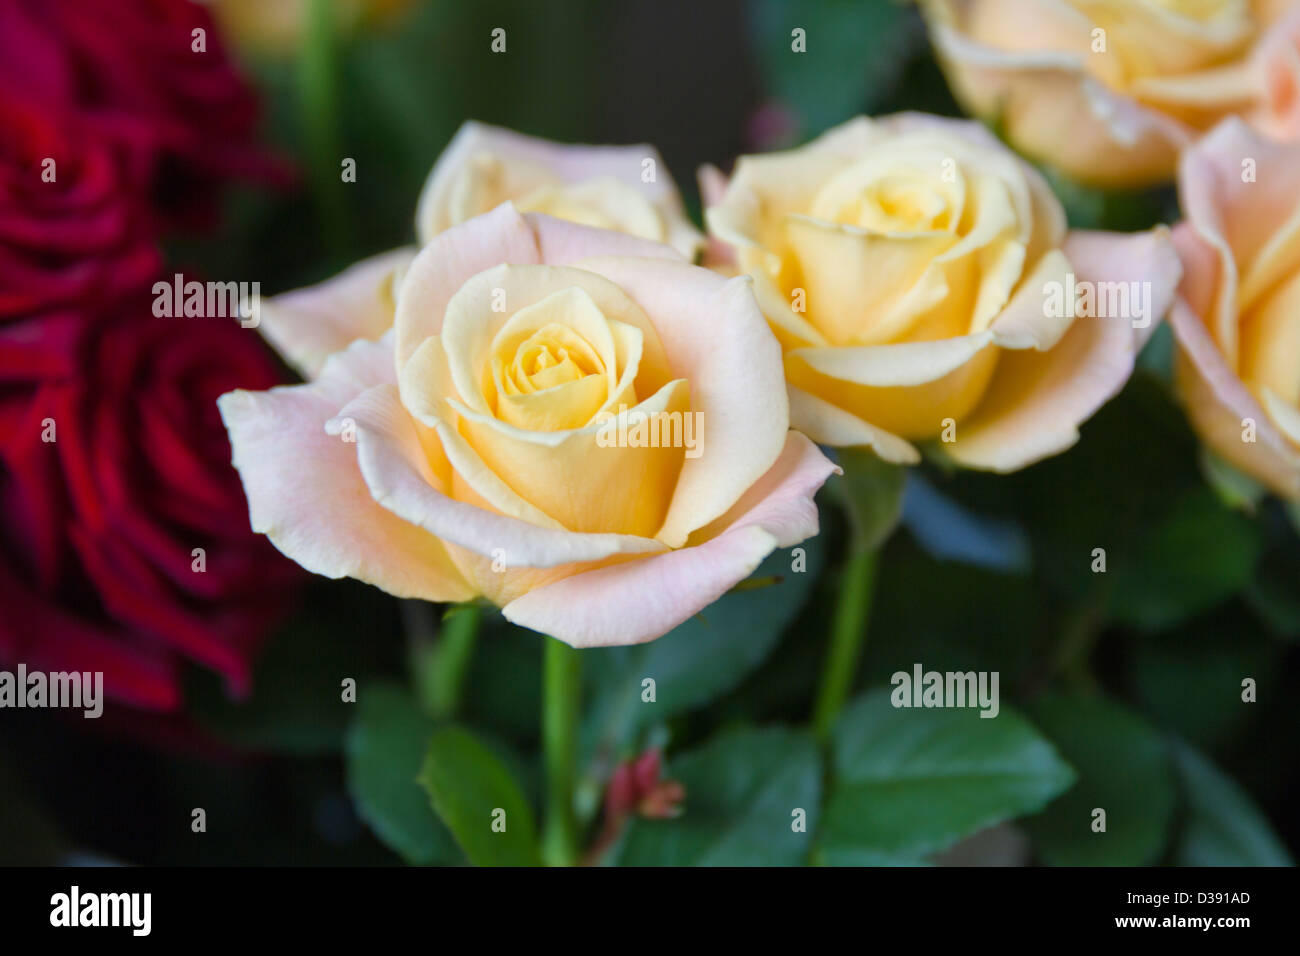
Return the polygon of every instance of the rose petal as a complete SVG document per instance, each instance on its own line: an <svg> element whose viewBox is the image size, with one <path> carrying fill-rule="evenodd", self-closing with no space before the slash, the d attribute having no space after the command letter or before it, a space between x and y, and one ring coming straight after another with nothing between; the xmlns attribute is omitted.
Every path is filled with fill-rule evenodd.
<svg viewBox="0 0 1300 956"><path fill-rule="evenodd" d="M1203 239L1189 222L1183 221L1176 224L1171 231L1171 238L1183 265L1183 273L1178 294L1197 314L1208 318L1214 314L1216 289L1219 279L1220 256L1218 251Z"/></svg>
<svg viewBox="0 0 1300 956"><path fill-rule="evenodd" d="M617 555L650 553L664 548L658 541L628 535L572 533L556 526L544 527L449 497L442 488L444 482L429 466L431 430L420 431L417 423L403 407L395 386L386 385L373 388L354 399L330 426L337 431L339 418L350 418L356 423L358 460L371 496L384 508L444 540L499 562L505 567L548 568L570 563L601 560ZM451 472L452 481L461 477Z"/></svg>
<svg viewBox="0 0 1300 956"><path fill-rule="evenodd" d="M882 460L897 464L918 464L921 460L920 454L910 442L878 427L833 404L791 385L788 389L790 406L791 426L821 444L834 447L871 447Z"/></svg>
<svg viewBox="0 0 1300 956"><path fill-rule="evenodd" d="M748 576L776 547L789 547L817 533L818 521L813 495L836 468L806 437L791 431L775 464L739 503L718 535L700 545L585 572L534 590L507 604L502 611L508 620L578 647L629 645L656 639L704 608Z"/></svg>
<svg viewBox="0 0 1300 956"><path fill-rule="evenodd" d="M472 409L484 414L492 413L482 389L484 370L490 367L492 341L521 310L530 309L551 296L580 289L604 317L632 326L642 333L641 354L638 364L638 384L648 395L674 378L655 326L642 310L618 285L587 269L550 265L534 267L503 265L482 272L466 282L446 304L440 335L454 391L449 393L444 386L422 380L420 367L410 368L410 359L404 363L400 381L405 403L419 419L431 396L456 397Z"/></svg>
<svg viewBox="0 0 1300 956"><path fill-rule="evenodd" d="M464 124L437 160L421 192L416 215L417 233L423 243L457 223L451 209L459 171L479 153L523 161L565 183L574 184L592 180L610 179L637 192L659 209L669 230L666 240L683 254L691 254L702 238L684 217L679 196L659 152L651 145L597 146L556 143L469 120ZM648 182L644 177L646 160L653 162L656 173Z"/></svg>
<svg viewBox="0 0 1300 956"><path fill-rule="evenodd" d="M784 443L789 417L780 347L771 334L745 277L725 279L707 270L682 263L634 258L588 259L578 265L611 279L644 308L654 323L674 376L686 379L691 387L691 410L700 413L702 454L684 462L670 511L656 537L673 548L683 545L690 533L724 513L776 460Z"/></svg>
<svg viewBox="0 0 1300 956"><path fill-rule="evenodd" d="M1257 46L1254 66L1263 78L1264 90L1263 102L1251 118L1253 124L1275 139L1293 141L1300 137L1300 8L1296 8L1273 23L1264 39Z"/></svg>
<svg viewBox="0 0 1300 956"><path fill-rule="evenodd" d="M548 265L567 265L588 257L610 255L668 259L676 261L685 261L685 257L672 246L619 232L596 228L537 213L527 213L523 217L534 231L542 262Z"/></svg>
<svg viewBox="0 0 1300 956"><path fill-rule="evenodd" d="M1135 329L1130 318L1076 318L1066 334L1050 351L1005 352L993 383L974 413L958 426L956 442L944 446L951 458L966 466L1002 472L1012 471L1070 447L1078 438L1078 426L1121 389L1130 376L1141 344L1170 304L1179 279L1180 264L1165 229L1132 235L1080 232L1071 233L1064 250L1081 281L1151 282L1151 324L1145 329Z"/></svg>
<svg viewBox="0 0 1300 956"><path fill-rule="evenodd" d="M1272 143L1257 134L1235 117L1219 125L1184 157L1180 171L1180 194L1189 221L1202 238L1231 257L1240 278L1238 310L1245 311L1281 278L1300 268L1300 145ZM1235 316L1219 316L1218 331Z"/></svg>
<svg viewBox="0 0 1300 956"><path fill-rule="evenodd" d="M401 248L362 260L338 275L315 285L273 297L262 304L259 331L285 359L308 380L317 376L326 358L358 339L376 340L392 327L394 307L393 284L415 256L414 248Z"/></svg>
<svg viewBox="0 0 1300 956"><path fill-rule="evenodd" d="M930 36L956 96L971 113L997 121L1024 154L1052 163L1077 180L1103 186L1132 186L1160 182L1171 178L1179 151L1191 143L1192 130L1170 117L1147 108L1108 88L1086 72L1081 55L1066 52L1006 51L976 42L944 23L932 19Z"/></svg>
<svg viewBox="0 0 1300 956"><path fill-rule="evenodd" d="M829 337L833 344L879 343L902 337L923 314L942 300L948 289L941 274L931 268L932 260L952 247L957 240L950 232L920 233L906 236L876 234L854 227L837 225L793 214L786 221L786 237L812 294L807 298L808 321Z"/></svg>
<svg viewBox="0 0 1300 956"><path fill-rule="evenodd" d="M697 171L697 182L702 204L706 208L720 204L724 199L728 185L728 177L712 164L704 164ZM726 275L734 275L737 267L736 257L730 245L712 236L707 236L702 265Z"/></svg>
<svg viewBox="0 0 1300 956"><path fill-rule="evenodd" d="M939 340L841 348L809 348L793 350L787 353L787 360L803 362L816 372L834 379L855 384L881 387L922 385L940 379L969 362L994 339L992 331Z"/></svg>
<svg viewBox="0 0 1300 956"><path fill-rule="evenodd" d="M464 409L460 429L489 470L515 493L569 530L588 532L610 531L652 538L662 524L675 495L675 488L687 451L687 441L699 448L703 443L690 408L690 387L680 378L634 406L633 414L653 416L660 439L657 446L635 447L620 442L615 428L622 417L617 411L607 425L597 423L581 429L553 432L530 432L514 428Z"/></svg>
<svg viewBox="0 0 1300 956"><path fill-rule="evenodd" d="M917 375L940 372L936 378L914 385L880 386L859 384L820 373L796 356L791 356L786 364L787 381L791 385L841 407L862 420L902 438L921 440L940 435L946 420L963 421L979 403L1005 354L993 344L988 333L968 337L881 348L900 349Z"/></svg>
<svg viewBox="0 0 1300 956"><path fill-rule="evenodd" d="M1222 457L1242 470L1258 478L1283 497L1300 497L1300 449L1290 445L1254 396L1228 365L1201 319L1183 301L1177 301L1170 314L1170 321L1180 347L1176 371L1179 396L1201 438ZM1254 423L1255 442L1243 441L1247 419Z"/></svg>
<svg viewBox="0 0 1300 956"><path fill-rule="evenodd" d="M391 346L358 342L327 360L319 379L310 385L282 387L263 392L235 391L222 396L218 404L233 447L233 463L244 483L253 530L267 535L280 550L307 570L333 578L351 577L371 583L394 595L436 601L463 601L474 595L437 538L380 507L369 495L357 462L357 450L352 444L327 434L324 425L348 399L367 387L392 379Z"/></svg>
<svg viewBox="0 0 1300 956"><path fill-rule="evenodd" d="M450 298L473 276L501 263L537 264L540 258L535 234L512 204L504 203L495 209L436 236L419 253L411 263L399 287L395 315L397 368L403 367L423 341L441 331L445 311Z"/></svg>

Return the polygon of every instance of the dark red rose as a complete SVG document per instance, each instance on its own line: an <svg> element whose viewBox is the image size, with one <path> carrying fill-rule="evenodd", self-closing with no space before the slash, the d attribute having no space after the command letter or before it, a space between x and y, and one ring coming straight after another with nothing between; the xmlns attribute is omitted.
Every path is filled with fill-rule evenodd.
<svg viewBox="0 0 1300 956"><path fill-rule="evenodd" d="M78 373L35 383L0 385L0 629L0 659L46 670L103 670L108 696L137 707L168 711L181 705L181 662L191 660L222 674L235 695L247 690L253 657L263 636L284 611L299 572L249 527L247 511L215 400L231 388L265 389L280 378L257 333L224 318L156 318L148 295L139 294L91 326L81 346ZM0 368L6 364L6 341L0 337Z"/></svg>
<svg viewBox="0 0 1300 956"><path fill-rule="evenodd" d="M158 270L161 260L148 229L149 216L125 177L114 149L72 124L60 123L58 116L26 103L0 99L0 127L6 131L0 146L0 330L13 345L23 341L33 347L27 360L10 369L0 368L0 378L14 373L43 374L52 369L47 363L67 355L57 328L21 331L2 328L22 318L69 308L88 298L111 299L143 284Z"/></svg>
<svg viewBox="0 0 1300 956"><path fill-rule="evenodd" d="M0 100L26 101L57 115L74 117L97 135L119 148L130 172L150 197L162 223L201 225L212 219L215 185L228 178L278 178L285 172L253 141L258 119L256 98L227 57L209 12L191 0L6 0L0 4ZM196 50L195 30L202 30L202 51Z"/></svg>

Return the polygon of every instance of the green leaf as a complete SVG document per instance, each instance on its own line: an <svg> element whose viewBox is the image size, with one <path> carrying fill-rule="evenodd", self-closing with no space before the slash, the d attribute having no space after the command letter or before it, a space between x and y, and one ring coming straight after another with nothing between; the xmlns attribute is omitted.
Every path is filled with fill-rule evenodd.
<svg viewBox="0 0 1300 956"><path fill-rule="evenodd" d="M1208 446L1202 446L1199 457L1202 472L1207 482L1218 495L1221 501L1230 508L1252 512L1267 492L1266 488L1254 478L1241 471L1211 450Z"/></svg>
<svg viewBox="0 0 1300 956"><path fill-rule="evenodd" d="M1177 864L1191 866L1292 866L1293 861L1265 818L1247 794L1231 779L1194 748L1175 738L1171 743L1174 764L1181 784L1186 814L1175 854Z"/></svg>
<svg viewBox="0 0 1300 956"><path fill-rule="evenodd" d="M849 516L853 546L870 550L878 549L892 533L902 516L904 490L908 469L885 462L867 449L845 448L836 451L836 457L844 472L843 476L832 480L832 493L838 496Z"/></svg>
<svg viewBox="0 0 1300 956"><path fill-rule="evenodd" d="M1162 736L1138 716L1118 704L1095 696L1064 695L1042 698L1030 709L1033 718L1078 772L1079 782L1042 814L1026 821L1037 855L1052 865L1148 865L1158 861L1169 839L1175 804L1175 781L1169 754ZM1092 832L1094 808L1105 810L1106 832Z"/></svg>
<svg viewBox="0 0 1300 956"><path fill-rule="evenodd" d="M776 582L760 588L733 591L656 641L629 647L593 649L583 652L583 668L592 702L583 730L588 746L621 750L643 727L697 707L734 688L763 662L800 610L817 579L823 560L821 538L813 538L794 549L778 550L761 563L749 580L775 578ZM648 678L655 680L655 702L642 701L642 681Z"/></svg>
<svg viewBox="0 0 1300 956"><path fill-rule="evenodd" d="M448 830L435 814L417 780L434 725L408 692L391 684L363 687L358 694L358 713L346 737L346 771L349 790L359 815L385 844L403 857L407 862L422 865L459 862L461 854Z"/></svg>
<svg viewBox="0 0 1300 956"><path fill-rule="evenodd" d="M802 134L816 133L858 114L872 111L897 81L909 57L923 41L923 30L914 10L890 0L822 0L813 4L787 0L760 0L753 5L750 23L755 52L768 92L798 114ZM792 31L797 28L805 30L806 52L794 52Z"/></svg>
<svg viewBox="0 0 1300 956"><path fill-rule="evenodd" d="M776 727L761 729L746 728L719 735L699 749L672 759L664 778L678 780L685 788L683 811L677 819L655 821L639 820L632 823L618 853L621 866L786 866L804 863L811 849L821 795L821 762L814 740L805 732ZM805 832L795 832L796 810L805 811Z"/></svg>
<svg viewBox="0 0 1300 956"><path fill-rule="evenodd" d="M1074 773L1030 724L1003 704L996 718L981 718L976 708L917 709L893 707L890 691L880 689L860 696L841 717L834 731L832 778L819 845L824 862L845 866L869 856L914 862L990 825L1036 811L1072 784Z"/></svg>
<svg viewBox="0 0 1300 956"><path fill-rule="evenodd" d="M418 778L429 794L434 808L449 828L470 861L476 865L541 865L533 815L523 792L501 759L472 733L456 726L436 729L428 743L426 760Z"/></svg>
<svg viewBox="0 0 1300 956"><path fill-rule="evenodd" d="M1146 534L1129 543L1128 549L1112 558L1119 569L1112 594L1112 609L1118 619L1140 629L1156 631L1173 627L1186 618L1217 604L1249 585L1262 544L1259 530L1250 520L1224 506L1207 487L1197 487L1175 497Z"/></svg>

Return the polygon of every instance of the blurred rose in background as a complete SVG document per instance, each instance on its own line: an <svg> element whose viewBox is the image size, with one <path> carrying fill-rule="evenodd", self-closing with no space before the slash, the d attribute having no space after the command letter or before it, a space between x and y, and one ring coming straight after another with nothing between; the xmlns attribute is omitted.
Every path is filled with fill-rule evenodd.
<svg viewBox="0 0 1300 956"><path fill-rule="evenodd" d="M1079 181L1114 187L1139 186L1171 180L1179 152L1226 115L1242 115L1273 136L1297 136L1300 130L1300 10L1291 0L1210 0L1206 2L1150 3L1133 0L922 0L936 53L963 108L1000 128L1016 148L1035 159L1049 162Z"/></svg>
<svg viewBox="0 0 1300 956"><path fill-rule="evenodd" d="M119 0L103 4L72 0L14 0L0 9L0 98L28 102L57 117L77 121L86 132L79 143L92 136L118 150L128 177L148 198L157 220L168 225L208 225L215 213L215 186L235 177L283 178L286 172L255 140L258 117L256 96L225 54L218 30L205 7L187 0Z"/></svg>
<svg viewBox="0 0 1300 956"><path fill-rule="evenodd" d="M158 242L165 228L213 224L224 181L243 178L282 182L286 167L255 140L258 111L254 93L226 58L207 10L187 0L128 0L105 5L63 0L19 0L0 7L0 178L0 493L0 664L23 662L34 668L103 670L108 697L135 707L167 711L181 706L181 662L191 660L219 672L236 695L248 689L254 652L292 596L293 568L252 533L215 406L216 396L235 387L269 388L282 374L254 333L220 317L156 319L149 291L163 269Z"/></svg>

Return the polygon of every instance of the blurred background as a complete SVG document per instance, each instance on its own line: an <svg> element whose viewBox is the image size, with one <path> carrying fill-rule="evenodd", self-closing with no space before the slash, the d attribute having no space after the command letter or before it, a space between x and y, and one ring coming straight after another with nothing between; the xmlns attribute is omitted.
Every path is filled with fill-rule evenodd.
<svg viewBox="0 0 1300 956"><path fill-rule="evenodd" d="M891 673L923 660L929 668L999 670L1004 694L1021 705L1089 784L1016 830L1009 853L974 850L975 861L1072 863L1284 861L1300 847L1300 540L1275 501L1238 508L1206 484L1196 442L1167 394L1170 341L1161 330L1128 389L1088 424L1074 450L1010 477L923 469L907 487L904 526L886 547L859 685L885 687ZM696 168L710 162L727 171L737 154L794 145L857 114L915 110L958 115L913 7L884 0L588 0L422 0L328 4L337 30L331 39L305 0L213 0L225 47L259 100L258 132L277 173L208 189L220 208L201 228L164 230L163 269L260 283L266 295L318 281L362 257L411 241L415 199L432 164L461 123L471 118L566 142L654 143L699 222ZM294 580L282 585L287 604L254 657L243 698L210 668L188 661L180 670L184 706L164 711L114 706L102 721L37 710L0 714L0 862L115 861L142 864L364 864L457 861L444 830L379 836L366 822L365 718L337 702L340 674L367 688L402 686L439 623L437 608L411 607L352 581ZM769 615L756 652L721 659L722 686L634 739L685 747L742 722L805 721L823 655L833 574L811 575ZM464 717L489 738L535 797L540 641L488 614L465 694ZM1074 225L1130 230L1177 218L1173 190L1107 195L1052 178ZM1107 806L1123 837L1100 852L1070 830L1067 802ZM834 567L845 535L829 503L812 562ZM628 660L613 651L584 669L592 700ZM1109 548L1108 574L1092 575L1085 557L1101 541ZM1151 741L1175 740L1169 767L1152 766ZM793 26L807 30L808 55L788 55ZM339 185L340 159L356 159L356 184ZM1242 678L1258 680L1258 703L1240 703ZM206 809L208 833L191 833L191 810ZM491 31L506 29L507 53L491 52Z"/></svg>

